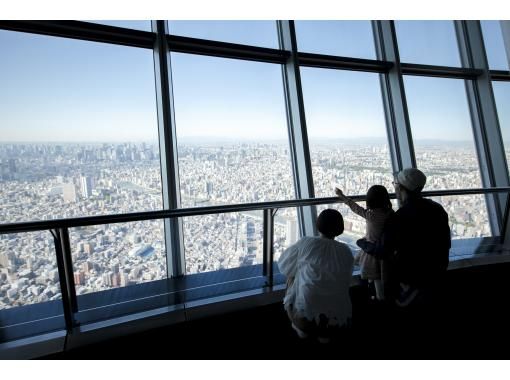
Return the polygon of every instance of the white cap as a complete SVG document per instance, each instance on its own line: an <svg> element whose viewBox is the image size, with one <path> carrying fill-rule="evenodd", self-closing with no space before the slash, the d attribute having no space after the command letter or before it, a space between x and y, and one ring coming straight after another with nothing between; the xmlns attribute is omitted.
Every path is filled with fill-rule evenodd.
<svg viewBox="0 0 510 380"><path fill-rule="evenodd" d="M426 181L426 177L423 172L417 169L413 168L408 168L401 171L397 173L397 180L399 184L400 184L410 191L414 192L417 191L421 191L425 185Z"/></svg>

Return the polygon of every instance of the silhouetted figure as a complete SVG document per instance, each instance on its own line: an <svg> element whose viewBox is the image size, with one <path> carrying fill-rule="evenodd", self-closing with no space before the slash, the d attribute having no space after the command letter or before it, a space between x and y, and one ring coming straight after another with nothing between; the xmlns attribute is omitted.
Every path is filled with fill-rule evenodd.
<svg viewBox="0 0 510 380"><path fill-rule="evenodd" d="M340 189L335 188L335 193L352 211L366 220L366 233L364 239L369 242L375 244L382 234L386 221L390 215L394 213L388 192L384 186L378 185L374 185L368 190L366 201L367 209L363 208L351 199L344 195ZM387 279L388 273L387 266L387 262L383 259L370 254L362 250L359 255L360 275L362 279L374 284L377 300L382 301L386 298L384 290L387 285Z"/></svg>
<svg viewBox="0 0 510 380"><path fill-rule="evenodd" d="M394 260L392 264L396 302L399 306L407 306L419 299L425 300L434 295L444 277L448 266L451 240L448 215L441 205L431 200L422 197L421 192L426 182L426 177L419 169L409 168L399 172L394 183L396 194L401 203L401 207L388 219L384 232L384 251Z"/></svg>
<svg viewBox="0 0 510 380"><path fill-rule="evenodd" d="M344 227L343 218L337 210L327 209L321 212L317 220L317 227L320 233L320 237L304 237L284 251L278 261L279 270L287 277L287 291L284 300L284 307L299 337L306 338L310 334L317 335L321 343L327 343L334 331L348 324L352 316L352 308L349 291L352 276L353 258L351 250L343 243L333 239L343 233Z"/></svg>

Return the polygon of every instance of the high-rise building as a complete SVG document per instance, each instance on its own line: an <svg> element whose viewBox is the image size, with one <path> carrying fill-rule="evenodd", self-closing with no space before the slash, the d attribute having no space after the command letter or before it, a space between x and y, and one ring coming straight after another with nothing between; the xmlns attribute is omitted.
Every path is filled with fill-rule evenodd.
<svg viewBox="0 0 510 380"><path fill-rule="evenodd" d="M85 280L84 272L78 271L74 273L74 281L76 285L83 285Z"/></svg>
<svg viewBox="0 0 510 380"><path fill-rule="evenodd" d="M76 202L76 194L75 185L72 183L66 183L62 185L62 190L63 198L65 203L72 203Z"/></svg>
<svg viewBox="0 0 510 380"><path fill-rule="evenodd" d="M297 221L294 219L288 219L286 223L286 227L285 244L287 247L295 243L297 240L298 233L297 232Z"/></svg>
<svg viewBox="0 0 510 380"><path fill-rule="evenodd" d="M81 176L80 179L80 185L81 193L84 198L88 198L91 197L93 188L94 188L94 181L92 177L88 176Z"/></svg>

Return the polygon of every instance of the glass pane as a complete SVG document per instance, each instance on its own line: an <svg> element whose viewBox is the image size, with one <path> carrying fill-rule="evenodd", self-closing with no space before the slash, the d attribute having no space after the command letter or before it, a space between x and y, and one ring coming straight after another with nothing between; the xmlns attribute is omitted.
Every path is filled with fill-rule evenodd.
<svg viewBox="0 0 510 380"><path fill-rule="evenodd" d="M165 246L163 220L147 220L138 222L88 226L70 229L70 239L74 271L74 277L77 295L89 293L167 278Z"/></svg>
<svg viewBox="0 0 510 380"><path fill-rule="evenodd" d="M503 139L507 162L510 167L510 109L508 106L510 103L510 83L506 82L492 82L497 109L499 122L500 123L501 133Z"/></svg>
<svg viewBox="0 0 510 380"><path fill-rule="evenodd" d="M315 193L316 197L334 197L334 186L340 187L346 195L365 194L369 187L375 184L380 184L392 190L392 172L378 74L308 68L302 68L301 72L306 116Z"/></svg>
<svg viewBox="0 0 510 380"><path fill-rule="evenodd" d="M62 299L61 295L54 243L52 235L49 231L0 235L0 310L3 309Z"/></svg>
<svg viewBox="0 0 510 380"><path fill-rule="evenodd" d="M181 203L183 207L268 201L294 198L294 193L289 151L285 108L280 66L276 65L174 53L172 57L176 117ZM239 214L238 219L230 215L205 216L184 219L184 232L187 274L256 263L253 258L241 259L245 254L227 238L218 242L213 242L213 236L235 236L238 232L230 230L248 222L246 214ZM207 243L207 250L199 249L196 242L197 236ZM233 255L228 261L222 261L226 256Z"/></svg>
<svg viewBox="0 0 510 380"><path fill-rule="evenodd" d="M474 188L482 187L481 179L466 94L464 81L455 79L431 78L409 76L404 78L405 88L417 165L427 176L426 190ZM484 202L479 208L485 208Z"/></svg>
<svg viewBox="0 0 510 380"><path fill-rule="evenodd" d="M233 43L273 48L277 49L279 47L278 40L276 21L264 20L193 20L186 21L182 20L169 20L169 30L170 34L189 37Z"/></svg>
<svg viewBox="0 0 510 380"><path fill-rule="evenodd" d="M62 300L54 241L50 231L40 231L27 233L7 234L0 235L0 343L8 341L64 329L65 325Z"/></svg>
<svg viewBox="0 0 510 380"><path fill-rule="evenodd" d="M172 53L181 198L183 207L206 205L269 201L294 198L294 194L287 133L286 117L281 76L281 66L275 65Z"/></svg>
<svg viewBox="0 0 510 380"><path fill-rule="evenodd" d="M487 21L489 20L480 20L489 67L491 70L509 70L509 59L506 52L501 26L499 21L495 20Z"/></svg>
<svg viewBox="0 0 510 380"><path fill-rule="evenodd" d="M458 46L455 29L453 21L446 20L442 21L400 21L395 21L395 25L401 62L410 63L459 67L461 64Z"/></svg>
<svg viewBox="0 0 510 380"><path fill-rule="evenodd" d="M240 213L215 214L183 218L184 240L186 259L186 274L190 274L262 264L263 256L263 211L249 211Z"/></svg>
<svg viewBox="0 0 510 380"><path fill-rule="evenodd" d="M298 219L297 218L297 208L281 208L283 209L278 209L274 217L274 261L277 261L284 250L299 240L300 236Z"/></svg>
<svg viewBox="0 0 510 380"><path fill-rule="evenodd" d="M4 212L4 222L76 217L161 209L162 203L157 119L152 51L143 49L6 31L0 31L0 43L4 53L0 65L0 80L2 87L0 94L0 207Z"/></svg>
<svg viewBox="0 0 510 380"><path fill-rule="evenodd" d="M151 20L82 20L87 22L100 24L119 27L133 29L152 32L151 24Z"/></svg>
<svg viewBox="0 0 510 380"><path fill-rule="evenodd" d="M371 59L376 59L376 55L371 21L355 21L351 20L347 21L307 21L296 21L295 24L298 50L302 52L332 55L348 57Z"/></svg>
<svg viewBox="0 0 510 380"><path fill-rule="evenodd" d="M485 195L469 195L467 196L456 196L434 197L431 199L441 204L448 213L452 239L461 239L479 237L485 237L492 236L489 223L487 210L486 206Z"/></svg>

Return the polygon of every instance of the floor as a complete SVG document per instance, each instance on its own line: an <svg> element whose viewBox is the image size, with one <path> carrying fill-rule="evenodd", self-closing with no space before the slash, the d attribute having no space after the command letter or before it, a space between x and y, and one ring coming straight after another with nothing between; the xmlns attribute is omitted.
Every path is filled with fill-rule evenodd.
<svg viewBox="0 0 510 380"><path fill-rule="evenodd" d="M277 304L180 324L120 338L41 358L42 359L231 359L235 358L246 359L508 359L510 352L505 348L510 340L510 323L509 292L510 264L500 264L474 268L450 271L438 307L426 315L413 316L397 308L390 308L370 302L363 287L352 288L353 312L353 326L329 344L321 344L314 339L299 339L291 328L281 304Z"/></svg>

